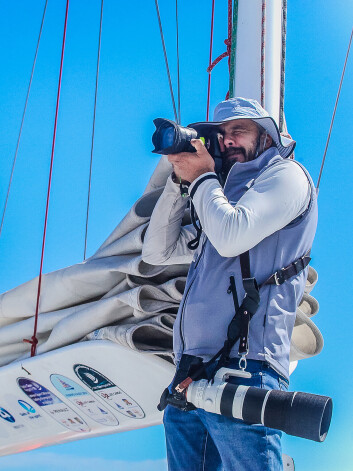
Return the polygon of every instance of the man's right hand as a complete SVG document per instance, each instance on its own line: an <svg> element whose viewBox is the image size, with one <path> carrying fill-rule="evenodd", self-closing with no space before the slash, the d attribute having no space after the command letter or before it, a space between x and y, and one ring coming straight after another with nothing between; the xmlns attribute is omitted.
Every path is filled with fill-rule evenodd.
<svg viewBox="0 0 353 471"><path fill-rule="evenodd" d="M196 148L196 153L190 153L186 152L168 155L169 162L172 163L174 172L178 181L180 178L184 181L192 183L197 178L201 175L208 172L215 172L215 162L200 139L192 139L191 144Z"/></svg>

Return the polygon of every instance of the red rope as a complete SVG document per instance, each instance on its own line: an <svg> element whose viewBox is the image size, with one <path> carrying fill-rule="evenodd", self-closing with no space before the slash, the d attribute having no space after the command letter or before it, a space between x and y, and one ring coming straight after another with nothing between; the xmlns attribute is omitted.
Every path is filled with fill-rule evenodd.
<svg viewBox="0 0 353 471"><path fill-rule="evenodd" d="M58 113L60 97L63 64L65 44L66 36L69 0L67 0L66 7L65 19L63 36L61 57L58 86L57 95L55 116L53 136L52 142L51 159L49 175L48 187L46 205L45 217L40 265L36 305L34 328L34 331L31 340L24 339L24 341L31 343L31 356L32 358L35 354L38 341L36 336L38 323L39 302L41 289L42 271L43 265L46 234L48 214L50 194L52 174L54 155L56 136Z"/></svg>
<svg viewBox="0 0 353 471"><path fill-rule="evenodd" d="M228 67L230 71L231 40L232 38L232 0L228 0L228 38L223 42L227 45L227 50L219 56L212 62L213 33L214 25L214 5L216 1L212 0L212 10L211 27L210 50L209 65L207 69L206 69L209 75L208 80L207 108L206 116L207 122L209 119L209 108L210 100L211 78L211 73L213 69L223 58L228 57ZM229 96L229 92L228 91L226 98L227 100Z"/></svg>

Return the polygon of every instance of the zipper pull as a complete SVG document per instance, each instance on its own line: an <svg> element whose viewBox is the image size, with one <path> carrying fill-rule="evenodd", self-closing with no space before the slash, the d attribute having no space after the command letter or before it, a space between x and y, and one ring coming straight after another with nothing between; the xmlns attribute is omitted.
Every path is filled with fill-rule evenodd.
<svg viewBox="0 0 353 471"><path fill-rule="evenodd" d="M230 276L230 284L227 291L228 294L235 293L236 293L235 279L234 276Z"/></svg>

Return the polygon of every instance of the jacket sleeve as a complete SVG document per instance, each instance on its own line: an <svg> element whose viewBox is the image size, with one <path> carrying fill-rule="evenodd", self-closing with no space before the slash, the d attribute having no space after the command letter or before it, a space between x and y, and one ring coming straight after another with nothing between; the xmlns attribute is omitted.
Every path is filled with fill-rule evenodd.
<svg viewBox="0 0 353 471"><path fill-rule="evenodd" d="M210 179L199 182L192 199L203 229L212 244L221 256L228 257L234 257L252 248L265 238L284 227L301 214L309 205L311 193L311 186L303 170L293 162L286 160L268 168L256 179L254 184L239 200L235 205L229 203L219 182L215 179ZM198 180L202 180L202 176L193 182L189 189L190 193Z"/></svg>
<svg viewBox="0 0 353 471"><path fill-rule="evenodd" d="M196 232L193 226L182 226L182 221L187 204L188 198L182 198L180 192L179 186L172 181L171 177L169 177L164 190L157 203L152 214L148 228L144 239L142 251L142 259L149 264L158 265L181 264L191 263L193 256L193 251L187 247L188 242L195 238Z"/></svg>

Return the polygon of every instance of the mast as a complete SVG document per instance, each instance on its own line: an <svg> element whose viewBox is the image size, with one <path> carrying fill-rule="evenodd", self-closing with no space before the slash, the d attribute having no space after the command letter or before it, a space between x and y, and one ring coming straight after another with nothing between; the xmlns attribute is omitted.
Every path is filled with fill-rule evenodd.
<svg viewBox="0 0 353 471"><path fill-rule="evenodd" d="M229 87L234 90L234 96L238 96L256 99L279 124L281 103L281 82L283 50L282 52L283 13L285 6L285 0L235 0L233 7L233 32L236 36L233 41L235 45L234 58L233 84Z"/></svg>

